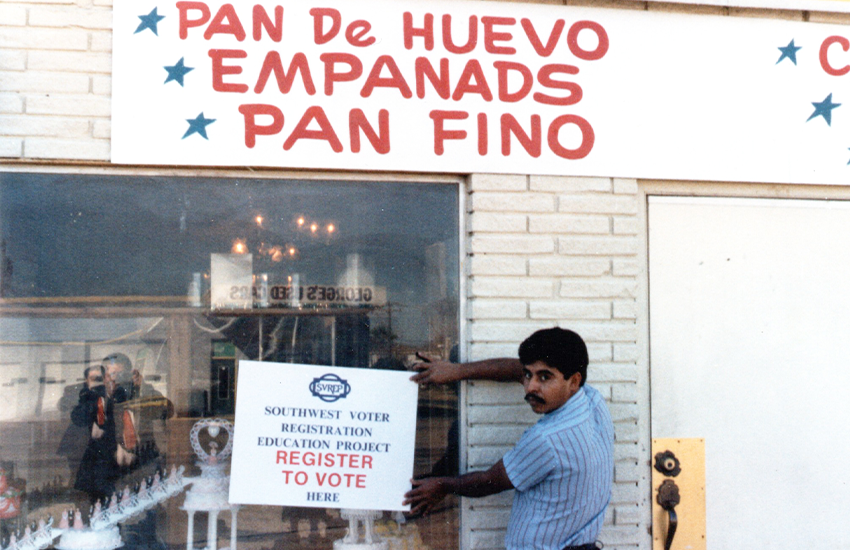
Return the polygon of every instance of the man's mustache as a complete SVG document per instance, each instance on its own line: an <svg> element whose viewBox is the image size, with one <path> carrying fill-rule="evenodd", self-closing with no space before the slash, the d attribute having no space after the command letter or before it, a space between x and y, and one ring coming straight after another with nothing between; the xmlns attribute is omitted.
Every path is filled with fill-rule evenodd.
<svg viewBox="0 0 850 550"><path fill-rule="evenodd" d="M545 404L545 400L535 395L531 394L526 394L525 398L523 399L530 404Z"/></svg>

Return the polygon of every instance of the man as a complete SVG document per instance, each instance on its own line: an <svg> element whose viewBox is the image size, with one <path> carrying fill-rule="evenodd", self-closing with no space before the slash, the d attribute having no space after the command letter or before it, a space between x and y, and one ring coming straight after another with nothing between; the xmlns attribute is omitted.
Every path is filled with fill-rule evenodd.
<svg viewBox="0 0 850 550"><path fill-rule="evenodd" d="M106 369L104 365L86 367L84 371L84 387L80 390L78 403L70 413L73 424L85 429L88 436L88 443L81 459L74 487L88 494L91 502L102 501L112 495L115 489L115 483L120 474L118 465L115 459L116 445L114 414L114 391L110 391L110 385L106 383Z"/></svg>
<svg viewBox="0 0 850 550"><path fill-rule="evenodd" d="M515 447L487 471L470 473L457 477L436 477L413 481L413 489L406 494L404 504L410 504L412 513L426 513L447 494L474 497L486 496L510 489L516 489L505 541L507 550L593 550L610 499L613 470L613 426L602 396L594 389L585 385L588 359L586 346L579 335L569 330L554 328L535 332L519 347L519 360L506 358L459 364L427 360L413 367L420 371L410 379L420 383L444 383L465 379L514 380L523 382L526 400L534 412L544 416L525 432Z"/></svg>

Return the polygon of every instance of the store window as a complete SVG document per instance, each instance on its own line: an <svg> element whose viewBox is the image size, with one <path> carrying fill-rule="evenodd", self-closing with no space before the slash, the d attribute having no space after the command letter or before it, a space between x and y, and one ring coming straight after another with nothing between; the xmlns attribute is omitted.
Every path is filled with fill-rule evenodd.
<svg viewBox="0 0 850 550"><path fill-rule="evenodd" d="M104 510L116 491L119 505L126 486L131 495L152 484L158 470L165 479L172 465L187 467L186 476L199 475L189 437L194 424L207 417L232 421L239 359L404 370L418 350L447 358L456 351L458 336L458 188L454 185L416 182L352 182L0 172L0 467L0 547L37 529L45 517L74 524L76 509L83 526L89 526L99 500ZM238 512L238 530L233 533L239 547L249 549L332 548L349 524L334 509L246 506ZM211 526L206 516L195 516L192 537L181 494L120 524L121 543L129 550L229 547L231 515L222 513ZM457 387L433 387L420 390L414 475L446 474L457 471ZM426 518L384 513L375 526L395 548L458 548L458 506L451 498Z"/></svg>

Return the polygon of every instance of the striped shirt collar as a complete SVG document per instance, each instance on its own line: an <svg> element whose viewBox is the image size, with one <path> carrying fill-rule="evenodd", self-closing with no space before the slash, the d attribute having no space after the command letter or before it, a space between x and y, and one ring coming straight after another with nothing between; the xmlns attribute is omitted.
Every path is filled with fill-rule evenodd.
<svg viewBox="0 0 850 550"><path fill-rule="evenodd" d="M537 422L543 426L557 423L562 428L581 423L588 418L590 414L589 399L583 385L570 399L560 407L543 415Z"/></svg>

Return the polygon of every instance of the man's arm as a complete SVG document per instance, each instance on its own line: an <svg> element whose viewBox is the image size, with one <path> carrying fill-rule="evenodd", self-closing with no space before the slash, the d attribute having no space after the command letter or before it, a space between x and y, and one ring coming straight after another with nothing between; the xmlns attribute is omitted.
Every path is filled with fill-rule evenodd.
<svg viewBox="0 0 850 550"><path fill-rule="evenodd" d="M454 382L462 380L486 380L504 382L522 382L522 365L518 359L508 358L497 358L465 363L452 363L447 361L437 360L417 352L417 356L424 361L414 365L410 368L419 372L411 377L412 381L422 384L437 384Z"/></svg>
<svg viewBox="0 0 850 550"><path fill-rule="evenodd" d="M514 488L501 460L487 471L471 472L458 477L435 477L412 481L413 489L405 494L404 505L411 504L411 514L425 514L443 499L448 494L470 497L483 497Z"/></svg>

